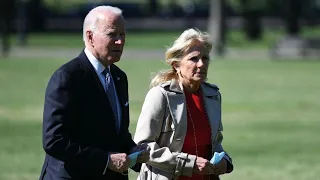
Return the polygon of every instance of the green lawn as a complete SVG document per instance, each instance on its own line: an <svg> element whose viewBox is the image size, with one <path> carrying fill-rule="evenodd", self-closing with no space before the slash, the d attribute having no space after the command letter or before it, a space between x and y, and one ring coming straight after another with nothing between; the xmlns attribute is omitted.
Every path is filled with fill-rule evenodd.
<svg viewBox="0 0 320 180"><path fill-rule="evenodd" d="M270 61L236 60L229 59L225 60L214 60L210 66L209 80L219 85L223 96L223 117L225 133L224 146L234 159L235 169L232 174L223 176L222 180L268 180L273 179L280 180L319 180L320 164L320 141L319 136L320 98L320 65L319 61ZM44 155L41 145L41 121L44 92L49 77L55 69L66 61L58 59L44 60L10 59L0 59L0 157L0 180L33 180L38 178L43 161ZM144 97L147 91L151 73L165 67L162 62L152 61L127 61L123 59L119 64L127 73L129 80L131 111L131 132L134 132L135 126ZM132 172L129 179L135 179L137 174Z"/></svg>
<svg viewBox="0 0 320 180"><path fill-rule="evenodd" d="M167 46L169 46L173 43L174 39L178 37L183 31L170 31L166 32L154 31L139 32L131 31L127 31L126 48L143 49L162 49ZM82 34L80 33L31 33L28 39L28 45L36 47L41 47L45 46L52 47L83 48ZM237 48L241 48L246 49L251 48L267 48L273 45L278 40L284 36L284 31L280 29L278 30L265 30L264 35L261 41L248 41L245 37L242 31L236 30L230 30L227 35L227 46ZM302 29L301 35L305 37L314 36L319 36L320 32L320 27L307 28L306 27ZM16 43L16 38L14 35L11 42Z"/></svg>

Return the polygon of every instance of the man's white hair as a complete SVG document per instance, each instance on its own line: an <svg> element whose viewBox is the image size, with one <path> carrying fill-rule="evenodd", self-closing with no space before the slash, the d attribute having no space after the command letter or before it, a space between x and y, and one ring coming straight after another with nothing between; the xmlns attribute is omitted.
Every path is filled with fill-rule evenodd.
<svg viewBox="0 0 320 180"><path fill-rule="evenodd" d="M100 12L107 12L114 15L121 15L122 17L122 11L120 8L111 6L98 6L90 10L90 11L86 16L83 23L83 40L86 44L87 39L86 36L86 31L90 30L93 32L95 32L98 26L98 22L101 17L100 14Z"/></svg>

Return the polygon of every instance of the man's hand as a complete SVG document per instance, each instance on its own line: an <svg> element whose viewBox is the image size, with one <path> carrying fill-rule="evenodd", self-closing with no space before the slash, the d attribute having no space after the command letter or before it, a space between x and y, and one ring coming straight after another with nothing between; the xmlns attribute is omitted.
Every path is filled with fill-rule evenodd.
<svg viewBox="0 0 320 180"><path fill-rule="evenodd" d="M227 160L224 158L222 158L220 162L217 164L213 166L215 166L213 174L218 175L225 174L227 170Z"/></svg>
<svg viewBox="0 0 320 180"><path fill-rule="evenodd" d="M201 174L201 175L212 174L214 173L214 168L216 167L212 164L206 159L201 157L197 157L196 160L195 165L193 169L194 173Z"/></svg>
<svg viewBox="0 0 320 180"><path fill-rule="evenodd" d="M113 171L120 173L127 171L130 165L130 160L126 154L124 153L109 153L109 157L108 168Z"/></svg>
<svg viewBox="0 0 320 180"><path fill-rule="evenodd" d="M146 143L144 144L138 145L134 147L130 150L130 153L139 152L137 151L142 151L137 158L137 162L140 163L144 163L148 161L149 160L150 152L150 148Z"/></svg>

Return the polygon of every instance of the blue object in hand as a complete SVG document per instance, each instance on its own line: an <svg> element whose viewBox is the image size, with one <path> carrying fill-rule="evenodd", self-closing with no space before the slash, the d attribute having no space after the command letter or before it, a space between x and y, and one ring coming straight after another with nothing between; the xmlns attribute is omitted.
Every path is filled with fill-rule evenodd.
<svg viewBox="0 0 320 180"><path fill-rule="evenodd" d="M214 165L220 162L220 160L224 157L225 153L226 152L220 152L222 153L215 152L214 155L210 161L210 163Z"/></svg>
<svg viewBox="0 0 320 180"><path fill-rule="evenodd" d="M128 156L130 160L130 168L134 166L136 164L137 158L140 154L140 153L144 151L138 151L136 152L135 152L129 155Z"/></svg>

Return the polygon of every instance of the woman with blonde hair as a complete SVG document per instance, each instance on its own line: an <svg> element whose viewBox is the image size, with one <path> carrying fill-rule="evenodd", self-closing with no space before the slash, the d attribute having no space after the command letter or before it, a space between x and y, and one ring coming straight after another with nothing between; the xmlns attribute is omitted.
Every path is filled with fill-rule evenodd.
<svg viewBox="0 0 320 180"><path fill-rule="evenodd" d="M147 180L169 180L173 179L186 180L218 180L219 176L226 173L230 173L233 169L232 161L228 153L224 152L223 148L221 144L223 137L221 133L223 129L221 119L221 97L218 86L206 83L210 58L209 56L212 46L209 35L196 29L187 29L174 41L173 46L167 49L166 56L166 62L172 67L168 70L160 71L151 82L151 88L146 96L137 125L134 140L137 144L147 143L151 149L150 154L150 160L142 165L138 179ZM226 153L217 164L210 163L210 160L215 153Z"/></svg>

